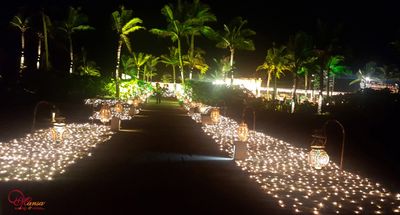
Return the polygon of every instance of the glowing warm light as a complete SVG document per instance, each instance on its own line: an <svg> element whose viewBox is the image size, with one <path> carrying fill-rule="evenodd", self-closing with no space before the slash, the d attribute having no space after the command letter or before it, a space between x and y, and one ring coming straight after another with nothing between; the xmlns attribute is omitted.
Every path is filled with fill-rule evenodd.
<svg viewBox="0 0 400 215"><path fill-rule="evenodd" d="M4 143L0 141L0 181L14 181L51 180L59 174L65 173L67 167L82 158L91 155L90 150L100 143L102 143L110 139L112 134L107 126L91 124L66 124L63 130L63 141L55 144L50 130L54 128L38 130L36 132L28 134L24 138L15 139Z"/></svg>
<svg viewBox="0 0 400 215"><path fill-rule="evenodd" d="M219 123L220 119L220 113L219 109L215 108L214 107L211 111L210 116L211 120L214 124Z"/></svg>
<svg viewBox="0 0 400 215"><path fill-rule="evenodd" d="M63 122L56 122L54 123L53 124L53 128L51 130L52 137L53 141L57 142L61 142L63 140L63 136L65 129L65 123Z"/></svg>
<svg viewBox="0 0 400 215"><path fill-rule="evenodd" d="M310 165L316 169L320 169L326 166L329 162L329 157L328 155L322 146L311 146L311 150L309 154L309 161Z"/></svg>
<svg viewBox="0 0 400 215"><path fill-rule="evenodd" d="M108 105L106 104L105 106L104 104L100 110L99 114L100 116L100 120L102 123L106 123L110 121L112 117L111 111Z"/></svg>
<svg viewBox="0 0 400 215"><path fill-rule="evenodd" d="M123 106L120 102L117 102L114 107L115 112L118 113L122 113L124 111L124 107Z"/></svg>
<svg viewBox="0 0 400 215"><path fill-rule="evenodd" d="M242 124L241 122L237 131L239 140L243 142L247 141L248 137L248 127L246 123L242 122Z"/></svg>
<svg viewBox="0 0 400 215"><path fill-rule="evenodd" d="M345 171L340 171L339 166L333 162L329 162L328 158L322 156L319 162L327 165L323 169L317 170L309 164L309 153L307 149L295 147L290 144L260 132L249 131L247 144L248 148L248 157L244 160L237 160L236 163L242 170L247 172L250 178L259 184L266 194L277 199L277 205L286 209L291 210L295 213L314 214L336 214L359 213L364 214L399 213L400 207L400 194L390 192L380 184L372 182L367 178ZM234 152L234 141L239 140L239 124L233 120L227 117L221 116L219 124L206 124L201 127L208 136L212 137L222 151L226 152L228 156L232 157ZM196 122L201 121L201 113L191 113L190 115ZM189 106L184 107L189 110Z"/></svg>

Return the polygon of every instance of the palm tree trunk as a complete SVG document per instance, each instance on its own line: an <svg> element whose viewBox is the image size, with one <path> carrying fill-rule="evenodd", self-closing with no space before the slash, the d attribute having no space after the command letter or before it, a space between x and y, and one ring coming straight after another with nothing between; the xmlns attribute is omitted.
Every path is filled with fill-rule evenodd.
<svg viewBox="0 0 400 215"><path fill-rule="evenodd" d="M267 83L267 90L266 94L267 96L267 100L269 100L269 88L271 77L272 72L270 71L268 72Z"/></svg>
<svg viewBox="0 0 400 215"><path fill-rule="evenodd" d="M173 76L174 90L176 90L176 70L175 65L172 66L173 72Z"/></svg>
<svg viewBox="0 0 400 215"><path fill-rule="evenodd" d="M232 48L230 48L230 54L231 52L230 58L230 62L231 78L231 85L233 85L234 74L233 73L233 65L234 51L236 51Z"/></svg>
<svg viewBox="0 0 400 215"><path fill-rule="evenodd" d="M69 43L70 47L69 46L70 50L70 64L69 73L72 74L73 72L73 59L74 61L73 54L73 48L72 39L71 35L68 35L68 39L70 44Z"/></svg>
<svg viewBox="0 0 400 215"><path fill-rule="evenodd" d="M22 71L24 68L25 67L24 62L24 52L25 44L24 31L21 31L21 50L20 65L20 72L19 70L20 75L22 75Z"/></svg>
<svg viewBox="0 0 400 215"><path fill-rule="evenodd" d="M329 98L330 86L330 82L329 71L328 69L327 76L327 81L326 92L327 98Z"/></svg>
<svg viewBox="0 0 400 215"><path fill-rule="evenodd" d="M38 51L37 54L38 52L37 60L37 64L36 64L38 71L40 68L41 53L41 44L42 40L40 36L39 35L38 46Z"/></svg>
<svg viewBox="0 0 400 215"><path fill-rule="evenodd" d="M116 90L116 97L119 98L119 70L120 58L122 46L122 42L120 39L117 52L117 61L115 73Z"/></svg>
<svg viewBox="0 0 400 215"><path fill-rule="evenodd" d="M190 53L190 57L191 61L193 61L194 51L194 32L191 36L191 42ZM192 65L190 68L190 74L189 78L191 81L193 73L193 69L194 69Z"/></svg>
<svg viewBox="0 0 400 215"><path fill-rule="evenodd" d="M182 77L181 83L184 84L184 75L183 64L181 52L181 42L179 38L177 39L178 47L178 56L179 62L180 66L179 64L181 75L181 79Z"/></svg>
<svg viewBox="0 0 400 215"><path fill-rule="evenodd" d="M277 90L277 81L276 72L274 75L274 85L273 100L277 99L276 98Z"/></svg>
<svg viewBox="0 0 400 215"><path fill-rule="evenodd" d="M48 35L47 35L48 33L47 26L45 18L46 15L42 12L43 31L44 35L45 51L45 71L48 71L49 69L49 58L48 41Z"/></svg>
<svg viewBox="0 0 400 215"><path fill-rule="evenodd" d="M296 93L297 87L298 77L296 73L293 73L293 89L292 100L291 113L294 113L295 109L295 106L297 102L297 97ZM297 71L296 69L295 71Z"/></svg>
<svg viewBox="0 0 400 215"><path fill-rule="evenodd" d="M334 91L335 79L335 74L333 74L332 77L332 82L331 95L332 96Z"/></svg>
<svg viewBox="0 0 400 215"><path fill-rule="evenodd" d="M305 72L304 76L305 74L304 81L304 88L305 96L308 97L308 73L306 70Z"/></svg>
<svg viewBox="0 0 400 215"><path fill-rule="evenodd" d="M320 71L319 77L320 75L319 80L319 91L318 104L318 108L317 110L318 114L321 114L322 112L323 94L323 90L324 78L324 72L322 68Z"/></svg>
<svg viewBox="0 0 400 215"><path fill-rule="evenodd" d="M139 65L138 67L137 65L137 71L136 78L139 79L140 69Z"/></svg>

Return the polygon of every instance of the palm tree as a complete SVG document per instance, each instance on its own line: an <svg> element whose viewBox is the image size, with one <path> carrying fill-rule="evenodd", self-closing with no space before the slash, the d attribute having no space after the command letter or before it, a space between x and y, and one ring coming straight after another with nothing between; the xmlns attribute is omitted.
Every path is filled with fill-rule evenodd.
<svg viewBox="0 0 400 215"><path fill-rule="evenodd" d="M219 48L229 49L230 55L231 77L231 84L233 84L233 80L234 76L233 71L233 66L235 51L238 50L247 50L254 51L255 47L253 41L248 38L256 34L256 32L248 28L244 28L248 21L240 17L235 17L237 18L233 19L229 25L224 25L224 32L216 34L210 29L206 29L208 30L203 32L211 38L216 38L219 42L215 45Z"/></svg>
<svg viewBox="0 0 400 215"><path fill-rule="evenodd" d="M196 69L200 71L200 76L204 75L207 71L209 67L206 63L204 57L202 56L204 53L204 51L198 50L196 50L194 55L192 57L190 54L186 55L183 56L184 64L190 67L190 79L192 79L192 72L195 68Z"/></svg>
<svg viewBox="0 0 400 215"><path fill-rule="evenodd" d="M10 24L19 29L21 33L21 47L20 66L20 70L19 72L21 76L22 74L22 72L25 67L24 51L25 49L25 33L29 28L28 23L29 25L29 18L23 17L20 15L15 15L11 21L10 20Z"/></svg>
<svg viewBox="0 0 400 215"><path fill-rule="evenodd" d="M72 74L74 69L74 56L72 38L72 34L78 31L94 30L94 28L88 25L85 25L88 19L87 16L82 13L81 12L81 8L79 7L77 8L69 7L68 15L66 20L62 23L62 26L58 28L65 33L69 42L70 60L70 62L69 73Z"/></svg>
<svg viewBox="0 0 400 215"><path fill-rule="evenodd" d="M137 53L133 52L132 62L133 64L136 68L136 78L138 79L140 78L140 74L141 68L151 57L151 55L150 54L146 54L141 52ZM143 73L143 80L144 78L144 71Z"/></svg>
<svg viewBox="0 0 400 215"><path fill-rule="evenodd" d="M176 66L180 65L179 64L179 61L178 52L177 48L173 47L170 47L169 50L170 51L169 55L162 55L161 58L160 62L164 63L166 66L169 65L172 67L172 75L174 86L175 91L176 89Z"/></svg>
<svg viewBox="0 0 400 215"><path fill-rule="evenodd" d="M286 47L282 46L278 48L275 47L275 43L273 43L273 47L271 48L267 51L267 55L263 64L257 67L257 71L261 70L263 69L267 71L267 99L269 99L269 87L272 75L274 78L274 94L273 99L275 99L276 91L276 78L280 78L281 74L284 74L284 71L288 69L286 54Z"/></svg>
<svg viewBox="0 0 400 215"><path fill-rule="evenodd" d="M292 103L292 107L291 111L293 114L297 98L296 92L297 88L298 76L301 70L305 67L317 60L317 57L315 57L312 49L310 36L303 32L299 32L294 36L289 39L288 48L289 53L288 55L289 67L292 72L293 76L293 82Z"/></svg>
<svg viewBox="0 0 400 215"><path fill-rule="evenodd" d="M336 76L344 74L348 74L351 73L349 69L345 66L343 65L344 57L340 55L335 55L330 57L324 69L327 71L328 78L327 79L327 97L329 97L330 93L331 92L332 94L333 88L333 86L331 91L330 90L330 80L329 76L332 76L334 82L335 75Z"/></svg>
<svg viewBox="0 0 400 215"><path fill-rule="evenodd" d="M183 84L184 82L184 73L182 55L181 39L189 32L190 28L190 27L187 23L179 21L176 17L172 9L169 5L165 5L161 10L161 12L166 18L168 23L168 27L165 29L158 29L154 28L150 30L150 32L162 37L167 37L171 38L172 41L177 43L177 44L179 67L181 74L181 80Z"/></svg>
<svg viewBox="0 0 400 215"><path fill-rule="evenodd" d="M217 68L216 68L214 76L214 79L217 79L221 77L225 80L226 78L226 73L230 71L231 71L231 67L229 61L229 56L225 57L224 57L218 60L214 58L215 59L213 59Z"/></svg>
<svg viewBox="0 0 400 215"><path fill-rule="evenodd" d="M199 36L203 31L208 31L211 27L204 25L208 22L213 22L217 21L216 16L210 12L210 8L207 4L203 4L198 0L194 0L193 3L188 6L188 9L185 14L186 15L185 20L186 24L190 26L189 31L187 35L187 41L189 41L189 46L188 59L195 59L195 55L200 54L195 52L195 36ZM192 78L193 69L197 66L193 64L190 64L190 72L189 79L193 79ZM200 55L196 58L199 59ZM193 60L188 62L194 62Z"/></svg>
<svg viewBox="0 0 400 215"><path fill-rule="evenodd" d="M143 79L144 81L146 77L146 81L152 81L152 78L158 74L154 72L158 70L157 69L156 67L159 62L159 57L157 57L150 55L150 57L148 61L146 62L144 72Z"/></svg>
<svg viewBox="0 0 400 215"><path fill-rule="evenodd" d="M118 34L119 38L118 43L117 56L117 60L115 73L116 91L116 96L118 99L119 95L119 68L121 52L122 46L124 45L128 48L129 52L132 52L131 45L130 41L129 40L128 35L133 32L142 29L144 29L144 27L139 25L143 22L142 21L141 19L136 17L134 19L132 16L133 11L131 10L126 10L123 5L119 11L115 11L112 13L112 17L113 23L112 27Z"/></svg>

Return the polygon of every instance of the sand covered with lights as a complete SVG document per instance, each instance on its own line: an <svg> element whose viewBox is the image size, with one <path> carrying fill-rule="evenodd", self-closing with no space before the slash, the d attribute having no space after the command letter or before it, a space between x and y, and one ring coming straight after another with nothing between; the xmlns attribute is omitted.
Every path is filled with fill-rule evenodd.
<svg viewBox="0 0 400 215"><path fill-rule="evenodd" d="M66 124L62 142L55 142L52 137L51 129L44 129L28 134L22 138L12 140L8 142L0 142L0 180L3 181L17 180L21 181L42 180L51 180L59 174L65 173L67 167L78 160L87 156L91 156L91 150L97 145L110 139L112 134L107 126L92 124L73 124Z"/></svg>
<svg viewBox="0 0 400 215"><path fill-rule="evenodd" d="M247 143L249 157L243 161L237 161L236 164L249 174L250 178L254 179L266 193L276 199L277 205L297 213L324 214L373 214L396 213L400 213L400 194L396 193L392 193L379 184L368 179L346 171L341 172L336 164L331 162L321 170L317 170L311 167L308 161L309 149L295 147L288 143L274 138L262 133L250 131ZM203 125L202 128L205 133L211 136L219 146L221 150L226 152L229 156L233 156L234 147L233 142L238 140L237 130L239 126L237 122L229 118L221 116L220 123L213 125ZM190 116L196 121L200 123L201 119L200 114L196 113Z"/></svg>

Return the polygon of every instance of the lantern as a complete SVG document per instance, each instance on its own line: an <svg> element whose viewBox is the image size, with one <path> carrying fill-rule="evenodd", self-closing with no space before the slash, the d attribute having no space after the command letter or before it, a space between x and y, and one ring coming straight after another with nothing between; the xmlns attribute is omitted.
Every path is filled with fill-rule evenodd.
<svg viewBox="0 0 400 215"><path fill-rule="evenodd" d="M309 164L316 169L320 169L326 166L329 162L329 157L326 151L324 150L326 142L326 136L318 134L312 134L313 140L311 144L311 150L309 154Z"/></svg>
<svg viewBox="0 0 400 215"><path fill-rule="evenodd" d="M111 113L111 111L108 105L103 105L102 108L101 108L99 113L100 117L100 121L105 124L106 123L110 121L112 116Z"/></svg>
<svg viewBox="0 0 400 215"><path fill-rule="evenodd" d="M119 102L117 102L114 107L115 112L120 113L122 113L124 109L122 104Z"/></svg>
<svg viewBox="0 0 400 215"><path fill-rule="evenodd" d="M57 117L59 118L55 118L52 129L51 130L52 137L53 141L57 142L61 142L63 139L63 134L65 130L65 118L63 117Z"/></svg>
<svg viewBox="0 0 400 215"><path fill-rule="evenodd" d="M241 122L237 131L238 136L239 140L243 142L247 141L248 137L248 127L246 123L242 122L242 124Z"/></svg>
<svg viewBox="0 0 400 215"><path fill-rule="evenodd" d="M219 123L220 118L220 114L219 109L215 108L214 107L211 111L210 115L211 119L211 121L215 124Z"/></svg>
<svg viewBox="0 0 400 215"><path fill-rule="evenodd" d="M132 105L136 108L139 106L140 102L138 99L134 99L132 102Z"/></svg>

